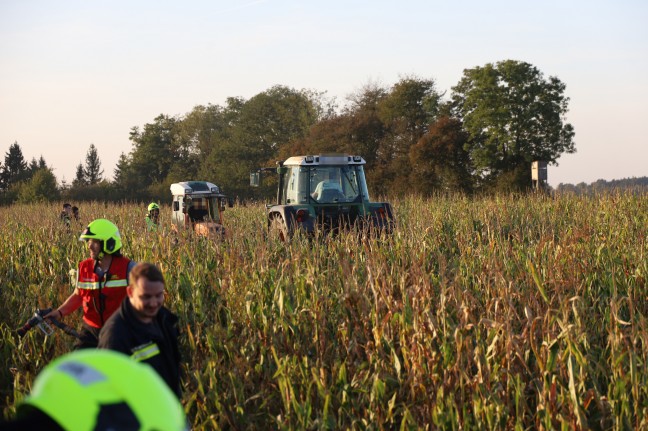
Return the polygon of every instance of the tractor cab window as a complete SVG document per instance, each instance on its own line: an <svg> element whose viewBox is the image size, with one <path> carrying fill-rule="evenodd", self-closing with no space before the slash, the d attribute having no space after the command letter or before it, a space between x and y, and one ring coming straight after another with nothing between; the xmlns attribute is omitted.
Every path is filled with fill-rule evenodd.
<svg viewBox="0 0 648 431"><path fill-rule="evenodd" d="M284 178L284 194L286 204L295 204L299 202L298 183L298 168L289 168Z"/></svg>
<svg viewBox="0 0 648 431"><path fill-rule="evenodd" d="M360 175L362 168L361 166L320 166L310 168L310 179L309 184L311 197L319 203L357 202L363 200L366 190L366 186L364 183L364 175Z"/></svg>
<svg viewBox="0 0 648 431"><path fill-rule="evenodd" d="M283 194L284 204L289 204L293 205L298 204L308 204L308 176L309 168L296 166L297 167L290 167L284 175Z"/></svg>

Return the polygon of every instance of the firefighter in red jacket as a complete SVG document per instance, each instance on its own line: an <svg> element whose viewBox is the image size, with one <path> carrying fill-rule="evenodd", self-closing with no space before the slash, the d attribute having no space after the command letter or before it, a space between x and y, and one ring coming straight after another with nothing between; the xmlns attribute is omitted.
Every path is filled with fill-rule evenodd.
<svg viewBox="0 0 648 431"><path fill-rule="evenodd" d="M79 263L77 283L73 293L66 300L63 304L44 317L62 318L83 306L83 326L75 348L88 348L97 346L99 332L102 326L119 306L126 295L126 288L128 284L128 275L135 262L121 255L121 249L122 245L119 230L113 223L105 219L98 219L91 222L80 236L79 240L85 240L91 257Z"/></svg>

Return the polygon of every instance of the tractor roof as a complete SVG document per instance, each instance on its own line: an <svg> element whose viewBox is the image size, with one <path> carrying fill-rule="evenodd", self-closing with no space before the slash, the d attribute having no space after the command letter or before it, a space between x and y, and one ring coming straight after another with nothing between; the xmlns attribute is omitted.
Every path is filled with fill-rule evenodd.
<svg viewBox="0 0 648 431"><path fill-rule="evenodd" d="M322 155L294 156L289 158L282 164L285 166L294 166L339 165L363 165L367 162L360 156L341 154L323 154Z"/></svg>
<svg viewBox="0 0 648 431"><path fill-rule="evenodd" d="M170 188L172 195L201 194L220 194L221 192L219 187L214 184L210 182L204 181L187 181L171 184Z"/></svg>

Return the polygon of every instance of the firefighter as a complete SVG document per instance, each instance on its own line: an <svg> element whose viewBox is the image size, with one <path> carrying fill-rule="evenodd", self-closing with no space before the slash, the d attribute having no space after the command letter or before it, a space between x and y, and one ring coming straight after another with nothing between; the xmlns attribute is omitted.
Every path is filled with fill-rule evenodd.
<svg viewBox="0 0 648 431"><path fill-rule="evenodd" d="M33 429L38 430L138 430L178 431L188 429L185 414L181 405L173 393L151 367L139 363L120 353L107 350L87 349L66 354L54 360L41 371L34 381L31 392L17 407L16 416L11 422L0 423L0 429L13 430Z"/></svg>
<svg viewBox="0 0 648 431"><path fill-rule="evenodd" d="M146 219L147 230L152 231L157 230L159 223L159 204L153 202L148 205L148 211Z"/></svg>
<svg viewBox="0 0 648 431"><path fill-rule="evenodd" d="M80 221L80 217L79 208L76 206L72 206L72 213L74 220L78 222Z"/></svg>
<svg viewBox="0 0 648 431"><path fill-rule="evenodd" d="M69 203L64 203L63 205L63 209L59 217L62 222L69 228L71 223L71 219L73 216L72 205Z"/></svg>
<svg viewBox="0 0 648 431"><path fill-rule="evenodd" d="M134 360L148 364L160 375L177 396L181 398L180 367L180 350L178 344L178 317L164 306L165 292L165 283L163 275L157 267L151 263L141 262L136 265L131 272L127 289L127 297L122 303L120 309L114 313L100 332L98 347L121 352L129 356Z"/></svg>
<svg viewBox="0 0 648 431"><path fill-rule="evenodd" d="M60 319L83 306L83 326L75 348L97 347L100 329L121 303L126 296L126 290L129 272L137 264L121 254L122 244L120 234L116 225L105 219L98 219L91 222L82 233L78 239L86 241L90 257L79 263L76 286L73 292L62 305L43 317Z"/></svg>

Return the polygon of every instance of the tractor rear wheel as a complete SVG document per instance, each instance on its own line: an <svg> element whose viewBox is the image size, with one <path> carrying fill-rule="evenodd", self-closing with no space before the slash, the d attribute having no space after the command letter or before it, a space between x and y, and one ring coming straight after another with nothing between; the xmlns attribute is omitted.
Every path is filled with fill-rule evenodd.
<svg viewBox="0 0 648 431"><path fill-rule="evenodd" d="M289 240L289 236L288 229L282 217L278 216L272 219L270 223L269 230L269 234L270 238L276 239L282 242L286 242Z"/></svg>

